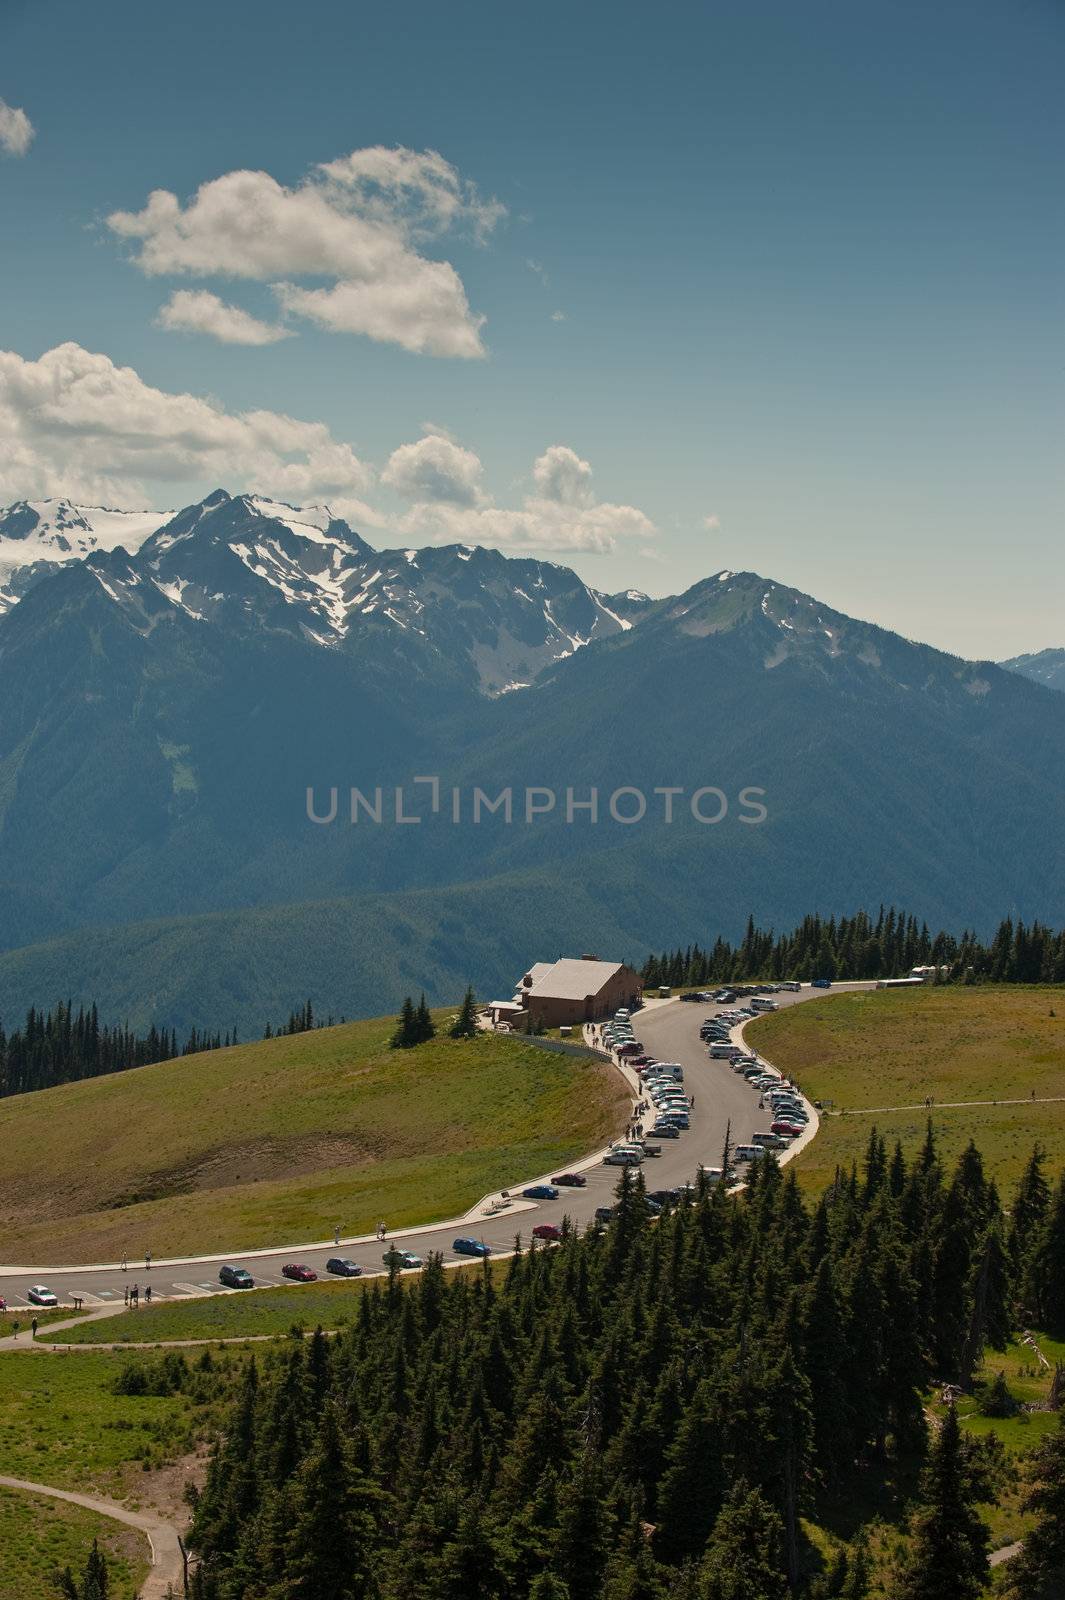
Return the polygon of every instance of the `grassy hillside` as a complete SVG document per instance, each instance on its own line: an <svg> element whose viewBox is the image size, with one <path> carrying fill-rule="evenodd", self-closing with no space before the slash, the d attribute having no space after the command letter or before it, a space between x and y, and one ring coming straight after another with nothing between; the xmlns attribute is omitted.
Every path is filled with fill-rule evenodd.
<svg viewBox="0 0 1065 1600"><path fill-rule="evenodd" d="M104 1517L46 1497L0 1487L0 1549L4 1550L0 1573L0 1600L56 1600L57 1591L50 1574L69 1565L79 1577L93 1540L97 1539L108 1563L112 1600L134 1600L149 1569L149 1547L145 1536Z"/></svg>
<svg viewBox="0 0 1065 1600"><path fill-rule="evenodd" d="M891 1145L897 1137L910 1153L924 1136L927 1119L926 1096L934 1097L933 1115L945 1159L950 1162L973 1137L991 1174L1008 1187L1018 1176L1037 1138L1047 1147L1054 1172L1065 1166L1065 994L1048 988L1012 986L844 993L811 1001L757 1021L746 1035L774 1064L795 1077L809 1097L834 1102L833 1113L823 1117L820 1134L795 1161L803 1185L818 1192L831 1179L835 1166L860 1160L874 1123Z"/></svg>
<svg viewBox="0 0 1065 1600"><path fill-rule="evenodd" d="M392 1228L456 1215L494 1188L592 1150L620 1125L627 1102L619 1076L594 1060L553 1055L513 1039L485 1035L469 1042L438 1039L409 1052L388 1049L392 1019L379 1019L203 1054L0 1102L0 1225L7 1262L51 1263L107 1260L217 1251L328 1237L338 1220L345 1234L370 1231L382 1215Z"/></svg>

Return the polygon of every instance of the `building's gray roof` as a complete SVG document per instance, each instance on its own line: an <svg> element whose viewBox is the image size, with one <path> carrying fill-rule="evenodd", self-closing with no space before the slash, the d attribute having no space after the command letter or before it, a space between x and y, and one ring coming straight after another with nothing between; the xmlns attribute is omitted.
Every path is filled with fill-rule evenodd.
<svg viewBox="0 0 1065 1600"><path fill-rule="evenodd" d="M529 987L535 986L538 981L552 971L554 964L550 963L539 962L533 965L525 976L531 978L532 981ZM524 977L522 981L522 986L524 986Z"/></svg>
<svg viewBox="0 0 1065 1600"><path fill-rule="evenodd" d="M535 976L545 965L541 963L532 969L535 979L531 988L525 992L531 997L583 1000L587 995L597 995L608 981L622 969L622 963L564 958L546 968L539 977Z"/></svg>

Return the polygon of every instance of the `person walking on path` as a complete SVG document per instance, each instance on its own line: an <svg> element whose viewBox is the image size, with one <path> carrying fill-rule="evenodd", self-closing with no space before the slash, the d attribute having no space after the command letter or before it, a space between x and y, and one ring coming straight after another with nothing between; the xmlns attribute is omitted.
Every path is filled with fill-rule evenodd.
<svg viewBox="0 0 1065 1600"><path fill-rule="evenodd" d="M386 1226L383 1219L377 1223L377 1239L380 1241L384 1240L386 1233Z"/></svg>
<svg viewBox="0 0 1065 1600"><path fill-rule="evenodd" d="M334 1244L339 1246L340 1238L340 1224L339 1222L335 1225L334 1232Z"/></svg>
<svg viewBox="0 0 1065 1600"><path fill-rule="evenodd" d="M38 1320L35 1315L31 1320L31 1340L35 1340L36 1338L38 1326Z"/></svg>
<svg viewBox="0 0 1065 1600"><path fill-rule="evenodd" d="M135 1281L130 1290L130 1302L131 1306L137 1306L139 1299L139 1285Z"/></svg>
<svg viewBox="0 0 1065 1600"><path fill-rule="evenodd" d="M127 1308L129 1304L130 1292L128 1284L124 1287L124 1303Z"/></svg>
<svg viewBox="0 0 1065 1600"><path fill-rule="evenodd" d="M150 1271L152 1258L150 1250L146 1252L145 1259L145 1265L146 1271Z"/></svg>
<svg viewBox="0 0 1065 1600"><path fill-rule="evenodd" d="M152 1290L150 1283L146 1286L145 1297L146 1304L151 1304Z"/></svg>
<svg viewBox="0 0 1065 1600"><path fill-rule="evenodd" d="M126 1273L127 1270L127 1257L125 1252L123 1252L121 1263L121 1270Z"/></svg>

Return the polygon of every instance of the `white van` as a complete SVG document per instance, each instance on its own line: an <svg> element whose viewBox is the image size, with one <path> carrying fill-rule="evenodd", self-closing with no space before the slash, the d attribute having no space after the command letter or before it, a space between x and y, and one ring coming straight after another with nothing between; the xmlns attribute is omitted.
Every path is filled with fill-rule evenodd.
<svg viewBox="0 0 1065 1600"><path fill-rule="evenodd" d="M710 1045L708 1054L711 1059L731 1059L736 1051L738 1047L729 1042L717 1042Z"/></svg>
<svg viewBox="0 0 1065 1600"><path fill-rule="evenodd" d="M751 1144L736 1145L733 1155L735 1160L746 1163L756 1159L765 1154L765 1148L759 1145Z"/></svg>

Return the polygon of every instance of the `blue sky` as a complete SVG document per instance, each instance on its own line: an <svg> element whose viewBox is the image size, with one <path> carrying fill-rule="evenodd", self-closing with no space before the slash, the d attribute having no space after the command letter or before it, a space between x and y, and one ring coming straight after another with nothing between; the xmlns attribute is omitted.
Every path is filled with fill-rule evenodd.
<svg viewBox="0 0 1065 1600"><path fill-rule="evenodd" d="M752 568L915 637L979 657L1064 643L1065 540L1061 539L1063 11L1053 0L882 5L756 0L696 5L370 6L187 1L180 8L4 1L0 98L27 116L35 134L0 156L0 351L0 500L61 490L175 505L221 484L338 503L380 545L463 537L565 559L598 586L669 592L721 567ZM183 227L200 187L243 171L267 174L284 210L263 212L260 264L225 239L231 188L177 242L143 212L153 189L174 194ZM375 150L414 152L407 189L380 189L373 160L324 176L321 165ZM364 269L353 229L367 223L395 254L357 290L355 312L334 290ZM297 208L306 199L337 211L337 233L317 260ZM287 336L259 345L233 343L234 309ZM68 342L89 356L41 359Z"/></svg>

